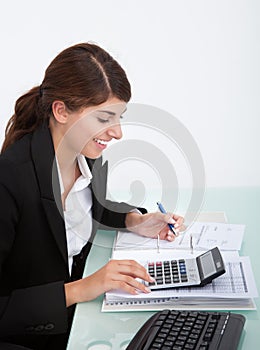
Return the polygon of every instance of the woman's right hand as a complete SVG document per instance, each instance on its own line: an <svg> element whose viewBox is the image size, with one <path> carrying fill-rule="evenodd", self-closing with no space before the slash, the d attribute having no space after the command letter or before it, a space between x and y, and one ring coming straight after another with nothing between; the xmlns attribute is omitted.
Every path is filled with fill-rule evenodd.
<svg viewBox="0 0 260 350"><path fill-rule="evenodd" d="M133 260L110 260L106 265L91 275L79 280L65 284L65 290L67 306L80 302L89 301L108 291L115 289L120 289L134 295L140 291L148 294L151 291L142 283L135 279L138 278L151 283L153 280L142 265Z"/></svg>

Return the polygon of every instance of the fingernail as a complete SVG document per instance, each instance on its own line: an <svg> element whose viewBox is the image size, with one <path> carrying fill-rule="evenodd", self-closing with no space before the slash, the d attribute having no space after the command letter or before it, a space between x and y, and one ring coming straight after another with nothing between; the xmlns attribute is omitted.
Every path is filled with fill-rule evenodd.
<svg viewBox="0 0 260 350"><path fill-rule="evenodd" d="M145 287L145 292L150 293L152 291L147 287Z"/></svg>
<svg viewBox="0 0 260 350"><path fill-rule="evenodd" d="M179 227L179 225L180 224L176 223L174 225L175 228Z"/></svg>

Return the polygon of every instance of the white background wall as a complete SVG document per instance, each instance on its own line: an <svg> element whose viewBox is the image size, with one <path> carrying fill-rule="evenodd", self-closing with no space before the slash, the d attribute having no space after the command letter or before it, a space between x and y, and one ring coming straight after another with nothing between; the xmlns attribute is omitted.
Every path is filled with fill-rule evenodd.
<svg viewBox="0 0 260 350"><path fill-rule="evenodd" d="M179 119L190 132L199 146L205 165L207 186L260 186L260 164L259 160L260 140L260 54L260 2L256 0L187 0L183 1L171 0L127 0L94 1L80 0L69 1L51 0L39 1L31 0L1 1L0 8L1 62L0 67L0 140L2 144L5 125L12 113L15 101L21 94L33 86L41 83L45 69L50 62L63 48L79 42L93 41L105 48L119 61L126 71L131 82L133 93L132 101L155 106L169 112Z"/></svg>

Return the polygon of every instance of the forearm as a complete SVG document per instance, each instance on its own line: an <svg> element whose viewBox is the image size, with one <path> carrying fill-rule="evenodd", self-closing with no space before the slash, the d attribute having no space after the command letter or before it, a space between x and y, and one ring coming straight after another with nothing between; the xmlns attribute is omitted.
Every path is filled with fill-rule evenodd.
<svg viewBox="0 0 260 350"><path fill-rule="evenodd" d="M99 276L99 270L97 272L87 277L68 283L64 285L66 304L67 308L68 307L74 304L82 302L86 302L94 299L98 296L105 292L103 285L103 278ZM105 268L103 267L101 270Z"/></svg>

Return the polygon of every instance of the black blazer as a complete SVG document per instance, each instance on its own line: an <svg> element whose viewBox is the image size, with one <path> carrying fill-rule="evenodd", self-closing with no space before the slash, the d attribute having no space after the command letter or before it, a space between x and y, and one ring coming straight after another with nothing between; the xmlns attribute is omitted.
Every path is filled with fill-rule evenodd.
<svg viewBox="0 0 260 350"><path fill-rule="evenodd" d="M44 125L32 134L28 134L7 149L0 157L0 342L4 341L23 345L35 349L65 349L70 325L70 317L73 313L73 307L68 311L65 305L64 283L81 278L87 256L91 247L91 242L101 222L103 228L115 229L125 227L125 214L133 208L125 203L115 203L106 200L107 162L103 166L101 158L96 161L88 160L93 176L91 184L93 203L92 211L93 219L93 229L91 238L79 255L74 258L71 277L69 273L66 236L61 204L61 198L52 140L48 127Z"/></svg>

